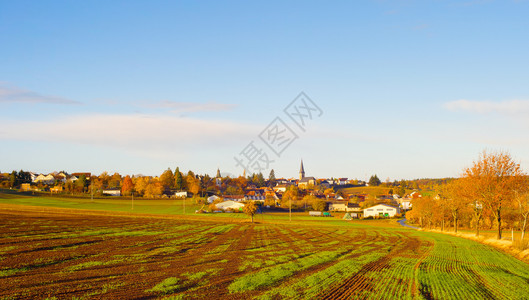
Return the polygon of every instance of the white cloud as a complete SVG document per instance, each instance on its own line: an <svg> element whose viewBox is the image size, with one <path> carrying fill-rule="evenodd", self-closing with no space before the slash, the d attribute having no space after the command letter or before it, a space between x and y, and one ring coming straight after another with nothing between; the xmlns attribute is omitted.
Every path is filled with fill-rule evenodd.
<svg viewBox="0 0 529 300"><path fill-rule="evenodd" d="M464 99L444 103L444 107L447 109L453 111L461 111L481 114L490 113L494 113L512 115L529 113L529 100L514 100L498 102L488 101L479 101L465 100Z"/></svg>
<svg viewBox="0 0 529 300"><path fill-rule="evenodd" d="M233 104L219 103L212 101L204 103L182 102L170 101L166 100L153 103L145 104L144 106L152 108L162 108L172 110L170 111L179 113L188 112L211 111L224 111L231 110L237 106Z"/></svg>
<svg viewBox="0 0 529 300"><path fill-rule="evenodd" d="M59 97L42 95L38 93L31 91L15 87L0 83L0 103L39 103L62 104L80 104L79 102Z"/></svg>
<svg viewBox="0 0 529 300"><path fill-rule="evenodd" d="M204 147L214 148L218 146L229 145L235 142L241 145L246 141L248 142L258 134L260 128L254 125L245 124L228 121L205 120L167 116L149 115L107 115L97 114L72 116L48 121L22 121L12 120L8 122L0 129L0 140L22 140L52 142L61 142L125 148L132 150L144 150L148 149L157 150L165 150Z"/></svg>

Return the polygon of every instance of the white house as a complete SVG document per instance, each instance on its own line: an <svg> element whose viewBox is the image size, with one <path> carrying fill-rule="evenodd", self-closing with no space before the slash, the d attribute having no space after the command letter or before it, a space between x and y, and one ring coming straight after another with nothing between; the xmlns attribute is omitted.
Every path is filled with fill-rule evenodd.
<svg viewBox="0 0 529 300"><path fill-rule="evenodd" d="M213 195L209 197L208 196L207 201L208 203L212 203L221 198L215 195Z"/></svg>
<svg viewBox="0 0 529 300"><path fill-rule="evenodd" d="M256 201L264 203L266 198L265 196L261 195L253 195L255 196L250 195L246 195L244 198L245 201Z"/></svg>
<svg viewBox="0 0 529 300"><path fill-rule="evenodd" d="M360 206L356 203L349 203L346 201L329 201L328 204L328 210L331 211L341 211L348 212L357 211L361 211Z"/></svg>
<svg viewBox="0 0 529 300"><path fill-rule="evenodd" d="M35 178L33 182L36 183L40 183L38 182L45 184L54 184L56 180L54 176L51 174L46 175L40 174Z"/></svg>
<svg viewBox="0 0 529 300"><path fill-rule="evenodd" d="M313 177L304 177L298 182L298 186L301 187L306 187L310 185L312 185L312 186L316 185L316 179Z"/></svg>
<svg viewBox="0 0 529 300"><path fill-rule="evenodd" d="M285 184L279 184L275 186L274 185L273 190L276 192L286 192L287 188L287 185Z"/></svg>
<svg viewBox="0 0 529 300"><path fill-rule="evenodd" d="M187 192L185 191L177 191L179 192L175 192L175 197L178 198L186 198L187 196Z"/></svg>
<svg viewBox="0 0 529 300"><path fill-rule="evenodd" d="M107 189L103 190L103 195L116 196L121 196L121 189L119 188L109 188L111 189Z"/></svg>
<svg viewBox="0 0 529 300"><path fill-rule="evenodd" d="M79 179L77 176L71 175L67 178L67 181L75 182L76 181Z"/></svg>
<svg viewBox="0 0 529 300"><path fill-rule="evenodd" d="M406 199L402 199L400 202L400 205L401 209L406 210L410 210L412 208L412 204L411 200Z"/></svg>
<svg viewBox="0 0 529 300"><path fill-rule="evenodd" d="M242 203L234 201L226 201L224 202L223 202L216 204L217 209L223 210L227 210L230 209L236 211L241 211L242 209L245 205Z"/></svg>
<svg viewBox="0 0 529 300"><path fill-rule="evenodd" d="M393 217L398 214L400 214L400 208L392 206L385 204L377 204L377 205L366 208L363 210L364 214L363 218L370 217Z"/></svg>
<svg viewBox="0 0 529 300"><path fill-rule="evenodd" d="M337 184L339 185L343 185L347 184L348 178L339 178Z"/></svg>

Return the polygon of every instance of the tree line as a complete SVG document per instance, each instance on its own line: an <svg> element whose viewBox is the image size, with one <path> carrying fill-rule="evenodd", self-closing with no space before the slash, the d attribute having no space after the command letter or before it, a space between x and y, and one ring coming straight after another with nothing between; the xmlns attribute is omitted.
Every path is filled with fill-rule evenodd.
<svg viewBox="0 0 529 300"><path fill-rule="evenodd" d="M243 194L245 189L250 185L258 187L269 186L275 185L276 180L274 170L271 170L268 180L264 177L262 173L253 174L247 177L240 176L235 178L225 177L220 177L220 170L215 178L211 177L207 174L202 175L196 174L191 170L186 173L181 172L177 166L174 171L169 168L163 172L160 176L127 175L123 176L117 173L111 175L107 172L92 176L80 175L76 181L59 178L58 174L67 172L57 172L53 174L57 177L56 183L49 185L42 183L37 183L36 186L41 190L45 190L51 187L60 187L65 193L82 194L102 195L105 189L120 189L123 196L128 196L132 195L153 198L159 197L165 194L170 195L177 191L186 191L196 196L204 196L208 193L212 193L230 195L236 195ZM17 171L13 171L8 174L0 174L0 188L20 188L23 183L32 183L31 173L23 170Z"/></svg>
<svg viewBox="0 0 529 300"><path fill-rule="evenodd" d="M416 199L412 201L413 209L406 214L407 219L423 227L437 227L443 229L452 228L456 233L461 226L474 229L477 237L480 233L480 229L485 228L489 229L496 228L498 240L502 238L502 230L506 228L514 228L522 231L522 241L525 236L529 214L529 178L518 163L506 152L488 152L484 151L480 156L470 167L463 169L460 178L451 180L445 184L438 186L436 195Z"/></svg>

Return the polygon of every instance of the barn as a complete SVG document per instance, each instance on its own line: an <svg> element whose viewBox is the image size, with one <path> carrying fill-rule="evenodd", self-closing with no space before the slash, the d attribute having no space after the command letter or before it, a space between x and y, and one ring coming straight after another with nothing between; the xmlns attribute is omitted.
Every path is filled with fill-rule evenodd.
<svg viewBox="0 0 529 300"><path fill-rule="evenodd" d="M400 214L400 208L385 204L379 204L366 208L363 210L364 214L364 218L371 217L383 218L394 217L399 214Z"/></svg>

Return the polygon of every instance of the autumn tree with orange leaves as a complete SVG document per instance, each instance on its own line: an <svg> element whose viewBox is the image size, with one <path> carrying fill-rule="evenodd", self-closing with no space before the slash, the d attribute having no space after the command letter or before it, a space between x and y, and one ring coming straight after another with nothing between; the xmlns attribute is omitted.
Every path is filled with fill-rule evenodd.
<svg viewBox="0 0 529 300"><path fill-rule="evenodd" d="M489 153L485 151L480 156L479 160L475 161L472 166L464 170L462 178L462 182L466 198L474 199L476 207L481 206L489 211L495 217L497 228L497 238L501 240L502 234L502 214L506 207L512 206L515 201L516 191L521 189L525 180L525 175L520 166L520 164L515 162L508 152L495 152Z"/></svg>
<svg viewBox="0 0 529 300"><path fill-rule="evenodd" d="M529 216L529 191L526 189L516 193L515 200L516 198L515 206L520 218L521 240L523 241L525 238L525 234L528 226Z"/></svg>
<svg viewBox="0 0 529 300"><path fill-rule="evenodd" d="M130 176L128 175L124 177L121 189L123 195L126 196L130 196L134 189L134 184Z"/></svg>
<svg viewBox="0 0 529 300"><path fill-rule="evenodd" d="M467 186L464 179L459 179L451 182L441 187L440 196L441 200L444 205L440 206L448 211L453 223L454 228L454 232L457 233L460 220L464 215L468 213L472 201L469 197L468 193L466 192ZM479 220L476 224L479 231Z"/></svg>

